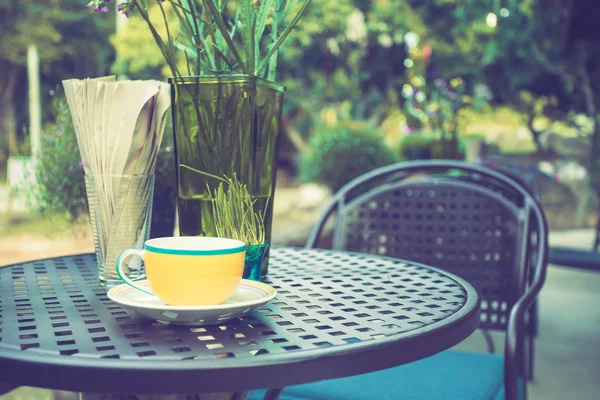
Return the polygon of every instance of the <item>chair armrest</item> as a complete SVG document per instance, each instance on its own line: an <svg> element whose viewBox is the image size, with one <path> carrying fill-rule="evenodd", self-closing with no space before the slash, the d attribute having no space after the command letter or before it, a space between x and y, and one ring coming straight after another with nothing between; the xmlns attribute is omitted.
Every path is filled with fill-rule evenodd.
<svg viewBox="0 0 600 400"><path fill-rule="evenodd" d="M537 252L538 256L534 268L535 268L531 284L525 288L524 292L513 307L510 313L507 328L505 351L505 357L504 374L506 391L505 392L506 400L518 400L518 387L519 349L523 346L524 316L529 307L535 302L537 297L543 286L546 276L546 267L548 260L548 228L546 220L537 201L530 198L529 203L534 202L535 205L528 204L529 216L532 211L538 224L538 229Z"/></svg>
<svg viewBox="0 0 600 400"><path fill-rule="evenodd" d="M310 249L315 247L329 218L338 207L340 202L340 195L335 195L322 213L311 232L307 241L305 248Z"/></svg>

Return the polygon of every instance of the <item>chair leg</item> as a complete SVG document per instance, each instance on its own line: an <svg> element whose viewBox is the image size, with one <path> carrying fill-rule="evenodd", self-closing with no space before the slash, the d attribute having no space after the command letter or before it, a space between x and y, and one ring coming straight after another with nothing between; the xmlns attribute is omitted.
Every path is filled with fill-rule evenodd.
<svg viewBox="0 0 600 400"><path fill-rule="evenodd" d="M495 347L493 339L489 331L484 329L483 328L482 333L486 341L488 348L488 352L491 353L495 353Z"/></svg>
<svg viewBox="0 0 600 400"><path fill-rule="evenodd" d="M527 342L527 346L526 353L527 351L526 359L527 357L526 366L526 378L528 382L534 382L534 336L529 336L526 341Z"/></svg>
<svg viewBox="0 0 600 400"><path fill-rule="evenodd" d="M280 396L283 389L269 389L266 393L263 400L278 400Z"/></svg>
<svg viewBox="0 0 600 400"><path fill-rule="evenodd" d="M593 251L596 252L597 252L600 246L600 218L598 218L598 220L596 224L595 235L595 237L593 247Z"/></svg>

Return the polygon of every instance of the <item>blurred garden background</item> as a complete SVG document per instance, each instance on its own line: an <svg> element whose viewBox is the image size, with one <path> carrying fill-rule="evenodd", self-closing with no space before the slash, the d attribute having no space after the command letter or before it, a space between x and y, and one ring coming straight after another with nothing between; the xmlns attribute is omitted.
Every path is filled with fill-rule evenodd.
<svg viewBox="0 0 600 400"><path fill-rule="evenodd" d="M292 32L279 54L278 81L286 86L278 164L273 236L273 244L303 245L321 209L334 191L356 176L380 166L402 160L438 158L477 160L504 166L538 189L552 230L551 242L591 250L600 201L600 126L597 121L600 104L600 6L593 0L313 0L298 29ZM116 12L117 4L109 1L109 12L94 15L83 0L0 0L0 265L60 255L93 251L82 169L73 127L60 82L65 79L115 75L120 79L168 79L169 71L144 21L134 14L128 19ZM539 357L547 357L539 366L542 386L529 385L532 399L597 398L599 365L598 315L585 314L600 306L597 274L554 268L541 298L542 316ZM174 192L172 134L168 127L159 157L153 218L154 236L173 232ZM11 398L60 398L60 394L19 392ZM150 19L163 19L159 8L150 9ZM165 2L166 18L174 18Z"/></svg>
<svg viewBox="0 0 600 400"><path fill-rule="evenodd" d="M401 160L429 158L471 159L494 156L535 169L552 229L590 228L596 224L599 165L593 149L600 148L597 109L599 102L599 38L592 28L600 14L590 1L552 0L343 0L333 1L314 0L301 24L281 51L278 81L287 87L280 144L276 226L285 231L285 219L303 218L308 228L313 221L306 208L318 208L330 194L351 179L376 167ZM61 80L115 74L120 79L166 79L169 71L143 19L133 14L130 19L116 13L116 3L105 13L96 15L79 0L18 1L0 0L0 183L3 214L0 237L22 234L84 235L87 214L82 170L70 117L61 86ZM171 133L167 131L156 192L165 196L165 209L173 186ZM303 244L305 234L296 230L279 237L283 243ZM150 10L150 19L164 18L158 6ZM167 7L167 18L174 18Z"/></svg>

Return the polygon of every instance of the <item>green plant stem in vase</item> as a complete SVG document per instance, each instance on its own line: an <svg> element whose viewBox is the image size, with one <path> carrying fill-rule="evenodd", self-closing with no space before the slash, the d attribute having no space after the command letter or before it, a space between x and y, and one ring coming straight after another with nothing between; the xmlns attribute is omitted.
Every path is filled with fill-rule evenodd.
<svg viewBox="0 0 600 400"><path fill-rule="evenodd" d="M265 238L264 219L267 209L255 211L256 200L253 200L249 193L246 185L241 183L234 174L232 178L221 178L183 165L183 168L199 175L211 177L221 181L216 189L212 190L207 184L207 189L213 209L213 222L218 237L229 238L242 241L247 244L243 279L261 280L263 262L269 243Z"/></svg>
<svg viewBox="0 0 600 400"><path fill-rule="evenodd" d="M171 72L173 125L177 171L179 224L181 235L196 235L217 236L210 193L220 182L215 178L235 177L246 186L253 203L254 212L263 210L265 242L269 240L271 235L273 194L275 185L275 155L284 88L275 83L278 54L283 43L307 10L311 0L122 0L117 8L127 16L135 12L145 21ZM87 5L100 12L107 11L107 0L93 0ZM149 7L159 7L161 17L159 22L150 17ZM263 276L268 271L268 253L263 264ZM191 170L206 172L198 175Z"/></svg>

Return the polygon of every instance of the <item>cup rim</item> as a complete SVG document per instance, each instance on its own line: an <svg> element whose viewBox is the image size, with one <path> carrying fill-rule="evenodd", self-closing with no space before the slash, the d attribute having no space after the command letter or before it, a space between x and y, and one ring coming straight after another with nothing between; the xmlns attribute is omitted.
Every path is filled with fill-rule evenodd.
<svg viewBox="0 0 600 400"><path fill-rule="evenodd" d="M240 253L246 250L246 244L238 240L227 238L187 236L189 237L164 237L147 240L144 244L144 249L151 252L170 255L220 255ZM190 248L190 246L195 247L197 248Z"/></svg>

